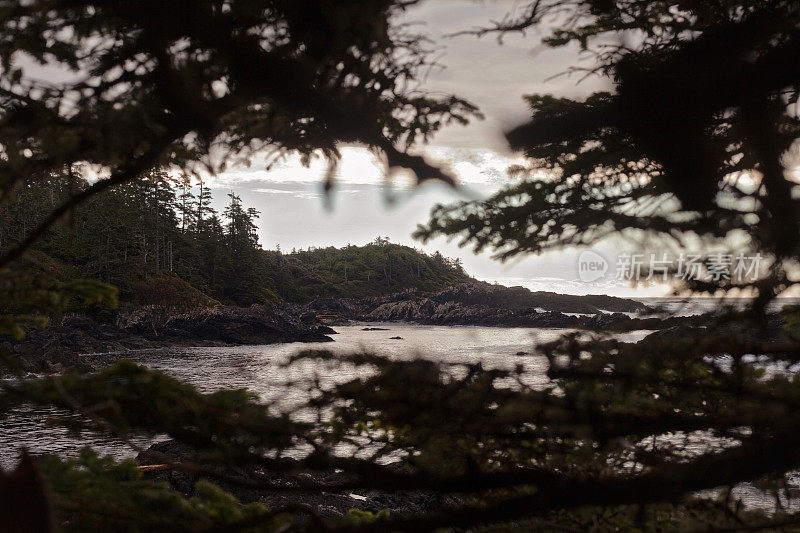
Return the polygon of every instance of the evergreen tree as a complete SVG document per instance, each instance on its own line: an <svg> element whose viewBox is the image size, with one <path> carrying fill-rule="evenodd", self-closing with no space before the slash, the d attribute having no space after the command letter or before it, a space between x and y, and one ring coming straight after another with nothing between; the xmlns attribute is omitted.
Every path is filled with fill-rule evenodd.
<svg viewBox="0 0 800 533"><path fill-rule="evenodd" d="M186 234L187 230L192 227L195 215L191 208L195 196L192 192L191 179L189 175L184 173L181 176L178 181L181 188L178 198L179 202L179 210L181 221L181 234Z"/></svg>
<svg viewBox="0 0 800 533"><path fill-rule="evenodd" d="M215 210L210 206L212 199L212 195L207 183L202 178L198 178L198 182L199 192L196 198L195 206L195 229L196 233L201 234L205 228L204 223L207 217L212 219L216 214Z"/></svg>
<svg viewBox="0 0 800 533"><path fill-rule="evenodd" d="M744 231L751 247L775 259L771 273L741 286L759 291L757 305L745 312L723 312L705 327L651 337L639 344L573 333L539 347L549 382L531 381L522 364L507 370L487 370L483 366L316 351L298 358L342 365L347 381L316 390L301 423L241 390L205 394L158 373L123 362L92 375L29 379L3 384L0 410L31 403L58 407L80 416L70 426L91 425L127 440L129 434L170 435L195 450L182 460L159 456L165 467L219 480L222 466L295 471L304 467L348 470L330 481L283 486L262 475L250 484L276 491L351 494L354 488L424 491L438 495L435 508L418 515L367 516L355 521L328 519L307 506L245 507L205 486L193 501L137 478L131 468L86 456L77 462L53 461L43 467L49 483L32 505L9 510L46 515L44 494L51 493L66 527L95 528L122 523L132 528L384 531L462 530L760 530L797 528L800 518L794 508L779 506L771 515L739 505L729 488L744 481L786 497L789 474L800 468L799 382L790 374L800 349L791 334L775 344L765 332L764 302L795 283L787 271L798 258L797 201L780 160L800 128L794 109L800 89L796 65L800 20L797 2L537 0L492 31L544 30L548 45L576 44L596 58L595 71L608 77L614 91L579 100L532 96L533 121L509 133L509 141L550 173L538 180L531 172L488 201L439 209L420 236L459 235L478 248L492 247L502 257L592 242L616 232L642 231L681 243L692 233L711 241ZM430 132L455 104L424 98L425 115L399 111L424 102L386 89L383 83L407 77L390 34L389 3L337 3L336 18L294 9L295 3L155 4L60 4L29 2L4 11L0 56L5 68L20 48L41 60L51 54L77 69L85 58L96 63L89 80L74 87L77 113L54 120L52 103L67 91L5 95L0 134L5 149L3 190L30 181L57 180L67 196L42 223L28 213L14 213L22 228L0 267L32 245L64 210L140 173L173 146L176 158L192 150L182 143L193 131L206 140L224 126L229 146L242 148L258 138L308 153L310 146L331 150L335 141L362 141L387 151L391 162L409 162L392 145ZM30 309L52 309L65 288L44 284L21 299L4 286L0 327L12 332ZM72 151L112 166L112 178L72 194ZM377 242L365 252L382 256L395 281L408 266L392 244ZM209 216L206 246L224 245L241 226ZM138 65L125 79L138 81L111 92L105 73L130 61ZM209 84L226 71L229 97L208 101ZM312 271L337 268L326 249L294 253L317 258ZM760 187L744 191L731 176L742 170L761 177ZM108 47L85 48L84 36L113 35ZM142 228L156 229L159 220L144 201ZM20 76L8 67L0 75L7 86L20 88ZM191 49L177 61L162 61L182 41ZM731 280L711 280L705 289L736 289ZM384 465L386 457L402 458L403 468ZM35 485L35 469L18 475ZM160 254L150 241L142 253ZM437 255L431 265L448 264ZM46 207L46 194L34 201Z"/></svg>

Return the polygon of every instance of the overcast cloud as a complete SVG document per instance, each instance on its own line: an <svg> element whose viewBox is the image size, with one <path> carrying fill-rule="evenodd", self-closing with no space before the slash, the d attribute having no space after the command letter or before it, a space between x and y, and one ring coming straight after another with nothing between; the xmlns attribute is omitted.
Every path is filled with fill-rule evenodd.
<svg viewBox="0 0 800 533"><path fill-rule="evenodd" d="M508 165L521 162L519 155L509 152L502 133L529 117L522 95L534 93L551 93L561 96L583 96L606 86L602 80L579 81L565 76L547 81L579 60L575 49L548 49L540 46L536 34L505 36L502 46L493 35L479 39L473 36L444 37L455 32L479 27L499 19L522 3L513 1L430 0L409 11L405 20L421 24L420 29L442 48L439 61L443 68L433 70L424 82L424 88L436 92L453 93L476 104L486 117L467 126L450 126L438 134L424 150L429 157L449 166L463 186L459 191L433 183L415 190L403 182L385 185L379 163L364 149L345 146L338 172L338 186L329 198L321 193L320 181L326 170L324 161L314 161L307 169L293 156L266 171L264 161L255 160L250 168L235 168L214 179L215 203L221 209L229 189L240 195L246 204L261 210L260 235L263 246L288 250L313 246L340 246L348 243L362 244L382 235L398 242L461 258L468 272L481 279L528 286L533 289L575 293L661 294L664 288L636 289L621 285L587 285L577 281L577 258L580 250L552 253L503 265L491 259L487 253L477 256L441 239L424 246L409 237L418 224L426 221L433 204L485 197L498 189L504 182ZM609 258L617 254L612 244L598 249Z"/></svg>

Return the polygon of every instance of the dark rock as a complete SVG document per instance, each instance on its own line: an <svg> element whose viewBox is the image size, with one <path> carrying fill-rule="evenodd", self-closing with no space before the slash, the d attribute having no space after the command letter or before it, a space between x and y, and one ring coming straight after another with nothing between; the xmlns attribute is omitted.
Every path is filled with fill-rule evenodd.
<svg viewBox="0 0 800 533"><path fill-rule="evenodd" d="M283 309L257 305L246 308L232 307L222 307L170 317L162 327L160 332L162 336L203 341L219 341L230 344L267 344L281 342L325 342L333 340L317 330L316 319L314 313L304 313L294 316Z"/></svg>
<svg viewBox="0 0 800 533"><path fill-rule="evenodd" d="M635 312L644 311L648 308L642 303L632 300L602 295L575 296L543 291L534 292L519 286L510 287L482 282L472 282L457 285L430 295L430 299L437 303L455 302L472 306L478 305L501 309L528 310L538 308L548 311L594 314L602 310L621 312Z"/></svg>
<svg viewBox="0 0 800 533"><path fill-rule="evenodd" d="M518 356L522 356L529 355L529 352L523 351L520 351L516 352L517 357Z"/></svg>
<svg viewBox="0 0 800 533"><path fill-rule="evenodd" d="M408 321L422 324L445 325L473 325L507 327L569 328L616 332L651 329L655 330L680 324L697 325L704 323L708 317L702 316L680 317L632 317L624 313L645 313L653 310L638 301L601 295L580 296L559 294L541 291L533 292L521 287L507 287L481 282L459 284L435 293L424 293L414 288L391 295L357 301L350 299L320 299L309 305L326 312L336 310L340 319L374 322ZM364 331L383 330L387 328L365 327Z"/></svg>
<svg viewBox="0 0 800 533"><path fill-rule="evenodd" d="M395 337L390 337L390 340L402 340L402 337L400 336L393 336Z"/></svg>
<svg viewBox="0 0 800 533"><path fill-rule="evenodd" d="M199 477L195 474L178 470L164 470L160 471L149 472L145 475L150 479L167 482L172 488L186 496L192 495L194 491L194 486ZM148 450L166 455L173 459L180 460L186 459L193 453L191 448L173 440L170 440L152 445ZM148 465L159 464L158 462L148 457L144 457L140 454L137 458L138 462L142 465Z"/></svg>
<svg viewBox="0 0 800 533"><path fill-rule="evenodd" d="M676 327L700 327L711 319L711 314L684 316L658 316L639 318L632 318L620 313L615 313L601 317L593 317L586 322L585 328L608 331L660 330Z"/></svg>
<svg viewBox="0 0 800 533"><path fill-rule="evenodd" d="M357 301L350 299L320 299L308 305L322 312L336 312L339 318L366 321L410 321L425 324L448 325L474 325L561 328L626 328L623 317L630 320L627 316L616 313L611 314L614 318L601 318L594 324L586 325L587 317L606 314L600 311L644 312L649 309L642 303L631 300L600 295L586 296L562 295L543 291L533 292L521 287L508 287L481 282L474 282L456 285L435 293L424 293L414 288L391 295ZM383 328L363 328L367 331Z"/></svg>
<svg viewBox="0 0 800 533"><path fill-rule="evenodd" d="M621 313L612 313L608 314L604 313L599 313L588 318L584 323L584 327L591 329L602 330L613 330L626 329L624 327L632 322L633 318Z"/></svg>
<svg viewBox="0 0 800 533"><path fill-rule="evenodd" d="M372 327L366 327L361 329L363 330L361 331L386 331L390 330L388 328Z"/></svg>
<svg viewBox="0 0 800 533"><path fill-rule="evenodd" d="M333 342L326 334L335 332L317 320L316 315L299 306L279 306L271 307L256 305L246 308L224 307L173 315L159 308L141 308L121 317L117 325L99 324L87 316L71 315L53 319L50 326L28 329L22 341L0 336L0 344L16 357L25 372L61 372L68 370L87 372L97 369L98 358L90 359L81 355L175 346L212 345L266 344L284 342Z"/></svg>
<svg viewBox="0 0 800 533"><path fill-rule="evenodd" d="M659 344L665 342L669 342L678 339L683 339L695 337L696 335L702 328L682 326L673 326L651 333L639 342L643 344Z"/></svg>
<svg viewBox="0 0 800 533"><path fill-rule="evenodd" d="M282 491L269 488L263 489L247 487L214 477L211 481L232 494L242 503L260 502L270 509L299 503L311 506L320 515L331 518L343 516L352 508L376 513L385 509L400 515L435 511L442 503L435 494L421 491L398 491L394 492L369 489L355 489L340 493L324 493L289 491ZM344 482L358 482L358 475L334 470L313 470L301 467L298 461L286 458L283 463L284 468L281 472L269 471L260 466L213 467L212 471L219 476L240 479L247 482L268 482L274 486L297 487L305 481L334 484ZM171 470L148 471L144 475L151 479L166 482L177 491L187 496L193 495L195 484L201 476L184 472ZM152 445L148 450L158 452L178 461L201 462L191 448L174 441L166 441ZM161 464L157 459L140 454L137 459L141 465ZM398 464L396 468L400 471L402 467Z"/></svg>
<svg viewBox="0 0 800 533"><path fill-rule="evenodd" d="M701 321L679 323L674 326L671 321L666 328L651 333L638 343L656 348L678 344L691 345L702 341L710 335L723 336L731 340L738 338L747 343L750 339L756 339L768 345L785 346L784 342L792 342L792 335L783 329L779 315L770 315L766 329L763 324L744 321L718 324L710 331Z"/></svg>

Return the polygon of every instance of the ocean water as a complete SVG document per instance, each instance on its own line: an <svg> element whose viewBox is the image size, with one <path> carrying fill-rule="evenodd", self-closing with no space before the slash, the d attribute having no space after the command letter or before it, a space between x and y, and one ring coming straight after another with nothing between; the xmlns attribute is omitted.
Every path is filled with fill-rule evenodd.
<svg viewBox="0 0 800 533"><path fill-rule="evenodd" d="M325 385L351 379L358 372L348 365L334 365L313 360L305 360L286 366L290 358L302 350L325 349L340 354L368 351L398 359L424 357L445 363L481 363L486 368L514 368L517 364L524 367L523 381L534 387L546 384L547 360L535 351L536 344L553 340L566 332L562 329L479 327L473 326L430 326L396 323L373 323L339 327L332 343L293 343L256 346L177 348L89 356L95 359L107 358L113 360L124 357L189 382L205 392L226 388L246 388L258 395L261 400L275 404L279 408L290 409L307 399L310 380L317 379ZM0 422L0 466L8 468L15 464L22 449L35 453L54 453L64 456L74 456L82 447L91 446L100 453L122 458L135 456L137 452L129 446L109 437L89 432L76 436L50 421L64 414L49 408L22 408ZM749 484L741 484L733 491L751 507L772 508L775 500ZM635 342L645 337L651 331L635 331L618 335L621 340ZM136 445L146 447L160 438L132 438ZM800 493L800 475L792 474L789 487ZM701 437L693 445L700 454L709 442ZM381 330L363 331L365 327L385 328ZM528 355L515 355L525 351Z"/></svg>
<svg viewBox="0 0 800 533"><path fill-rule="evenodd" d="M279 408L291 409L308 398L307 385L310 379L317 378L324 384L344 381L355 376L355 370L351 367L306 360L286 366L290 358L302 350L324 349L343 354L365 350L397 359L424 357L447 363L481 362L486 368L513 368L520 363L525 368L525 380L533 386L545 384L547 364L545 357L534 353L534 345L555 339L566 331L556 329L459 326L428 326L392 323L388 324L370 323L335 328L334 342L320 343L292 343L255 346L175 348L89 356L96 360L127 358L193 384L202 391L209 392L223 388L245 388L255 393L265 402L276 402ZM92 446L102 453L123 457L133 457L137 453L129 447L103 435L85 433L77 437L50 423L59 411L41 408L24 408L0 422L0 465L7 467L15 462L22 448L34 453L55 453L74 456L83 446ZM642 339L649 331L625 333L622 338L633 341ZM383 330L364 331L364 327L379 327ZM138 439L139 446L149 444L146 439ZM522 351L530 353L523 356L515 355Z"/></svg>

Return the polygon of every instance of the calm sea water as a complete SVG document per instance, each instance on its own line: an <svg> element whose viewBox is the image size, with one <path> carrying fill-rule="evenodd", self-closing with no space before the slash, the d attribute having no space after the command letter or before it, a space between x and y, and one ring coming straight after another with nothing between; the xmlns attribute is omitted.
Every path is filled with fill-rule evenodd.
<svg viewBox="0 0 800 533"><path fill-rule="evenodd" d="M442 362L481 362L486 368L512 368L519 363L525 367L527 382L533 385L546 383L546 359L533 353L535 344L556 339L564 330L528 328L464 327L372 323L334 328L339 332L333 343L293 343L256 346L181 348L127 352L125 357L193 384L205 392L226 388L247 388L266 402L276 402L287 409L304 401L309 393L303 383L318 376L324 384L353 378L356 372L350 367L308 360L285 366L290 357L303 350L321 348L344 354L365 350L400 359L422 356ZM73 455L84 446L92 446L101 452L121 457L133 457L136 452L112 439L86 432L77 439L62 428L47 423L57 412L50 409L29 408L15 413L0 423L0 464L7 467L14 462L23 448L35 453L53 453ZM638 340L650 332L634 332L623 335L628 340ZM367 326L386 328L380 331L363 331ZM117 359L120 354L110 354L109 359ZM522 350L532 355L517 356Z"/></svg>
<svg viewBox="0 0 800 533"><path fill-rule="evenodd" d="M394 358L403 359L421 356L446 363L481 362L485 368L512 368L519 364L523 365L525 382L533 386L546 384L547 360L533 351L536 344L556 339L566 330L531 328L464 327L373 323L334 328L339 332L333 343L295 343L258 346L182 348L128 352L125 357L193 384L205 392L226 388L246 388L255 393L263 400L288 409L303 402L308 394L305 383L316 376L323 384L344 381L355 376L355 370L351 367L305 360L287 367L285 363L301 350L321 348L344 354L366 349ZM35 453L56 453L63 456L74 456L82 447L90 446L103 454L110 454L120 458L136 456L136 451L114 439L91 433L84 433L78 437L68 433L66 429L48 423L58 412L52 409L26 408L16 412L0 423L0 466L7 468L13 465L22 449ZM742 484L734 491L752 507L771 507L774 502L749 484ZM619 339L635 342L647 335L650 331L636 331L619 335ZM138 445L145 447L158 439L135 439ZM800 487L800 476L793 476L791 486ZM366 326L387 328L379 331L362 331ZM705 446L701 438L696 444L698 452ZM118 359L120 354L109 354L109 359ZM530 355L515 355L524 351Z"/></svg>

